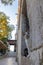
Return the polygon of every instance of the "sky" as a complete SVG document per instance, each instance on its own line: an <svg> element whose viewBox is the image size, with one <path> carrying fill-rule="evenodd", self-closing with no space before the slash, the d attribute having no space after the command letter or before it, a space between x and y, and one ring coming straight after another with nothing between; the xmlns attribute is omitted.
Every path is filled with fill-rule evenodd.
<svg viewBox="0 0 43 65"><path fill-rule="evenodd" d="M14 25L15 27L16 28L12 31L11 35L12 33L12 39L15 39L15 35L17 26L17 17L16 13L18 12L18 0L15 0L12 5L6 5L6 6L0 2L0 12L4 12L6 15L10 17L10 24Z"/></svg>

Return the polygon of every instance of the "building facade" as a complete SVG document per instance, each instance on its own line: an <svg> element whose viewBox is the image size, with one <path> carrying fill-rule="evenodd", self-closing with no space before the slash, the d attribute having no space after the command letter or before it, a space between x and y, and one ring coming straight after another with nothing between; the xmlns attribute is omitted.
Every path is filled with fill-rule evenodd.
<svg viewBox="0 0 43 65"><path fill-rule="evenodd" d="M18 49L17 53L18 55L17 56L18 60L18 64L21 65L32 65L30 64L35 65L43 65L43 0L20 0L18 5L19 5L18 9L19 11L18 15L19 13L18 18L18 28L17 41L17 51ZM26 47L30 50L28 51L30 55L30 57L26 58L28 57L24 57L24 50Z"/></svg>

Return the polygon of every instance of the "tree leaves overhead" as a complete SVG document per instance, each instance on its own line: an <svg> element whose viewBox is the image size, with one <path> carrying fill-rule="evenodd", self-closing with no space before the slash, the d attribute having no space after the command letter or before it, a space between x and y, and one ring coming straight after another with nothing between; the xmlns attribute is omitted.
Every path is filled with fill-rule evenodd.
<svg viewBox="0 0 43 65"><path fill-rule="evenodd" d="M8 4L12 5L13 1L16 1L14 0L1 0L1 1L3 4L8 5Z"/></svg>

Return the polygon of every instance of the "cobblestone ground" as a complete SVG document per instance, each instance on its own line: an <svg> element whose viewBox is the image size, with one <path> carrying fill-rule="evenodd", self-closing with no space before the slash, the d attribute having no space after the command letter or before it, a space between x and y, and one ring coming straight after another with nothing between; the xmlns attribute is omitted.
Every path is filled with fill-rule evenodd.
<svg viewBox="0 0 43 65"><path fill-rule="evenodd" d="M5 58L0 60L0 65L17 65L16 61L15 60L15 56L14 58L12 57L8 57L10 58Z"/></svg>

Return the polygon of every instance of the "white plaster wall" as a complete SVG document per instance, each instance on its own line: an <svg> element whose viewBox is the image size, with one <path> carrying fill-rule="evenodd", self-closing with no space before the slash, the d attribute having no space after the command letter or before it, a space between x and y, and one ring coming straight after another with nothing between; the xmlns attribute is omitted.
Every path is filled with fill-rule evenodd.
<svg viewBox="0 0 43 65"><path fill-rule="evenodd" d="M30 39L31 39L32 49L36 48L43 44L43 0L26 0L27 3L27 14L29 19L29 24L30 24ZM31 52L31 56L30 56L30 59L33 60L31 61L32 62L32 65L39 65L40 61L39 61L39 54L40 54L40 60L42 58L42 48L35 50L33 52ZM40 6L42 7L40 8ZM42 9L42 10L41 9Z"/></svg>
<svg viewBox="0 0 43 65"><path fill-rule="evenodd" d="M31 52L31 54L30 58L32 61L31 60L32 65L40 65L40 61L39 58L42 59L42 48L39 49L35 51ZM39 55L40 55L40 56L39 57Z"/></svg>
<svg viewBox="0 0 43 65"><path fill-rule="evenodd" d="M40 23L42 20L41 16L40 7L39 2L40 4L39 0L26 0L27 2L27 12L29 20L30 26L30 37L32 46L32 50L33 49L41 45L42 44L41 40L42 41L41 35L40 32L41 34L40 26L41 24ZM20 29L18 31L18 57L19 65L21 64L21 45L22 41L21 43L22 37L22 19L23 19L21 15L20 18ZM41 51L42 50L36 50L38 51L34 51L31 53L31 57L33 65L39 65L39 51ZM40 56L41 56L41 52L40 52ZM42 29L43 29L43 28L42 27Z"/></svg>
<svg viewBox="0 0 43 65"><path fill-rule="evenodd" d="M35 48L41 45L42 44L41 41L41 36L40 32L41 34L40 27L41 24L39 23L42 21L41 16L40 8L40 4L39 0L27 0L27 9L28 17L30 21L29 20L30 26L30 35L32 43L32 48ZM29 5L29 3L30 3L30 4Z"/></svg>
<svg viewBox="0 0 43 65"><path fill-rule="evenodd" d="M18 30L18 37L17 41L18 51L18 64L21 65L21 49L22 37L22 14L20 17L20 26Z"/></svg>
<svg viewBox="0 0 43 65"><path fill-rule="evenodd" d="M41 41L43 44L43 0L41 0L40 3L40 7L41 11L40 9L41 13L41 21L42 19L41 24L41 37L42 41Z"/></svg>
<svg viewBox="0 0 43 65"><path fill-rule="evenodd" d="M18 52L18 57L17 55L18 63L20 65L21 63L21 31L19 29L18 34L19 32L18 37L18 42L17 40L18 50L17 48Z"/></svg>
<svg viewBox="0 0 43 65"><path fill-rule="evenodd" d="M26 28L26 19L24 15L22 13L22 30L24 34L26 30L25 26Z"/></svg>

